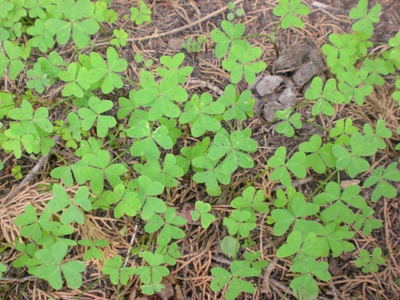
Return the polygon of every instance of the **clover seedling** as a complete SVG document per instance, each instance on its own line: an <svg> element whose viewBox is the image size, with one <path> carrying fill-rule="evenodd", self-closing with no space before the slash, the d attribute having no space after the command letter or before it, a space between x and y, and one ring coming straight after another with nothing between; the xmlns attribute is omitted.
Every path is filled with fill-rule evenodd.
<svg viewBox="0 0 400 300"><path fill-rule="evenodd" d="M89 108L83 107L78 110L78 114L82 121L82 129L88 131L96 122L96 132L99 137L104 137L107 135L109 128L116 126L116 121L113 116L103 115L102 114L112 109L113 105L112 101L108 100L101 100L96 97L90 97L88 102Z"/></svg>
<svg viewBox="0 0 400 300"><path fill-rule="evenodd" d="M298 17L295 15L308 15L310 11L308 7L300 2L301 0L279 0L279 5L275 7L273 11L274 15L278 16L284 16L281 20L281 24L283 29L287 29L292 25L297 28L301 28L304 26L304 22Z"/></svg>
<svg viewBox="0 0 400 300"><path fill-rule="evenodd" d="M268 165L275 170L270 174L270 179L275 180L279 180L283 185L287 186L287 187L291 185L291 177L289 171L290 170L296 177L301 178L306 178L306 169L304 163L306 157L304 152L296 152L285 164L286 156L286 149L283 145L275 151L275 155L268 160Z"/></svg>
<svg viewBox="0 0 400 300"><path fill-rule="evenodd" d="M323 222L328 223L332 221L338 222L351 223L355 221L355 215L353 211L345 205L345 203L354 207L354 208L361 209L365 207L366 203L363 197L359 195L360 189L359 185L354 185L347 187L341 194L341 189L339 185L334 182L329 182L325 188L325 192L318 195L314 197L314 203L322 205L334 202L322 212L320 217Z"/></svg>
<svg viewBox="0 0 400 300"><path fill-rule="evenodd" d="M235 299L242 291L247 293L254 294L255 290L254 286L250 283L240 278L247 277L255 277L261 275L261 270L255 267L251 267L249 261L233 261L230 266L230 272L225 269L218 267L211 269L211 272L214 277L210 285L211 289L215 292L220 290L228 284L228 288L226 289L225 296L227 300Z"/></svg>
<svg viewBox="0 0 400 300"><path fill-rule="evenodd" d="M195 221L201 219L201 224L203 228L208 228L212 222L213 223L216 219L215 216L209 213L211 210L211 205L202 201L198 201L197 200L195 206L196 210L190 212L194 222Z"/></svg>
<svg viewBox="0 0 400 300"><path fill-rule="evenodd" d="M90 57L90 61L92 68L89 72L89 82L92 84L96 83L101 82L101 89L104 94L108 94L112 92L114 88L122 88L123 83L120 77L117 73L122 72L127 68L127 63L125 59L119 58L119 56L115 49L110 46L107 50L107 65L99 54L95 52L91 52Z"/></svg>
<svg viewBox="0 0 400 300"><path fill-rule="evenodd" d="M135 7L131 7L130 9L131 13L131 21L135 23L137 24L135 25L140 25L145 22L147 22L147 23L151 22L151 15L152 11L151 10L147 8L146 4L142 1L139 1L138 6L139 4L139 9Z"/></svg>
<svg viewBox="0 0 400 300"><path fill-rule="evenodd" d="M355 8L352 9L349 14L350 19L360 19L352 25L352 30L362 32L368 36L371 37L374 29L374 23L378 23L380 19L379 16L381 12L381 5L377 4L373 7L371 9L368 14L368 0L360 0Z"/></svg>
<svg viewBox="0 0 400 300"><path fill-rule="evenodd" d="M115 37L110 42L110 44L115 46L118 47L122 47L126 46L126 40L128 37L128 33L123 29L119 30L115 29L114 28L113 33Z"/></svg>
<svg viewBox="0 0 400 300"><path fill-rule="evenodd" d="M182 48L189 52L193 52L197 53L201 51L201 46L206 42L206 38L202 36L199 36L196 40L191 37L190 37L182 44Z"/></svg>
<svg viewBox="0 0 400 300"><path fill-rule="evenodd" d="M163 277L167 276L170 273L167 267L161 266L163 262L163 256L159 254L154 254L150 252L146 251L142 253L142 256L149 266L142 266L137 269L136 273L140 275L140 278L143 284L141 287L143 294L150 295L154 294L155 291L159 293L164 286L161 282Z"/></svg>
<svg viewBox="0 0 400 300"><path fill-rule="evenodd" d="M328 116L332 116L335 111L331 103L338 104L343 102L343 98L342 94L337 91L336 86L336 80L332 78L327 81L323 87L323 83L321 77L315 77L311 83L311 87L306 91L305 96L308 100L316 100L316 102L313 106L312 111L314 117L322 112L322 113Z"/></svg>
<svg viewBox="0 0 400 300"><path fill-rule="evenodd" d="M190 123L191 127L191 132L194 137L198 137L202 135L207 131L215 132L219 130L221 127L220 121L213 117L213 115L219 115L223 113L225 109L221 103L214 101L210 94L206 93L202 93L201 97L195 94L190 101L185 104L185 110L179 119L179 122L183 124Z"/></svg>
<svg viewBox="0 0 400 300"><path fill-rule="evenodd" d="M235 24L235 25L228 21L224 20L221 22L221 26L225 33L218 29L212 30L211 35L212 39L216 44L215 51L215 55L217 58L221 58L225 55L229 48L229 47L238 44L242 44L240 39L243 34L245 30L245 26L241 23Z"/></svg>
<svg viewBox="0 0 400 300"><path fill-rule="evenodd" d="M382 167L376 168L373 172L371 176L364 182L364 187L370 187L373 185L377 184L371 196L371 201L375 202L383 196L387 198L392 198L396 197L397 193L397 189L391 185L388 181L392 181L396 182L400 181L400 172L397 168L398 163L391 163L384 171Z"/></svg>
<svg viewBox="0 0 400 300"><path fill-rule="evenodd" d="M82 277L81 273L85 270L85 266L83 262L79 261L69 261L63 264L62 262L68 250L68 246L62 242L57 242L49 249L38 250L35 254L35 258L38 264L31 272L37 277L47 280L52 287L57 290L61 289L63 285L62 274L63 274L68 285L72 289L78 289L82 284Z"/></svg>
<svg viewBox="0 0 400 300"><path fill-rule="evenodd" d="M105 260L103 268L101 270L103 274L109 275L110 280L112 284L117 285L120 283L122 284L126 284L131 276L137 273L137 269L130 267L122 267L123 262L121 256L117 254L114 258Z"/></svg>
<svg viewBox="0 0 400 300"><path fill-rule="evenodd" d="M82 48L86 47L89 42L89 35L95 34L99 29L100 27L98 23L93 17L93 8L94 4L88 0L82 0L75 3L67 0L62 0L59 4L60 11L63 13L65 20L55 18L47 20L46 25L47 29L56 34L56 38L59 43L63 45L67 43L72 35L73 40L78 47Z"/></svg>
<svg viewBox="0 0 400 300"><path fill-rule="evenodd" d="M245 168L252 168L254 165L254 161L248 153L254 153L257 149L257 144L251 137L251 131L249 127L241 131L239 130L233 132L230 134L224 129L219 130L215 136L208 155L211 159L216 160L224 157L223 161L221 162L222 172L226 174L232 174L239 166Z"/></svg>
<svg viewBox="0 0 400 300"><path fill-rule="evenodd" d="M283 134L287 137L293 137L295 132L293 128L294 126L297 130L298 129L302 128L301 115L298 113L291 115L292 111L290 108L285 108L287 109L276 111L276 115L278 119L284 120L285 121L279 123L276 127L276 131L281 134Z"/></svg>
<svg viewBox="0 0 400 300"><path fill-rule="evenodd" d="M103 260L104 256L103 252L97 247L103 247L107 246L111 243L110 242L103 239L99 239L95 241L93 241L87 238L84 239L79 241L78 240L78 244L89 247L89 248L85 253L83 256L84 261L85 260L89 260L92 258L99 260Z"/></svg>
<svg viewBox="0 0 400 300"><path fill-rule="evenodd" d="M230 78L233 83L237 83L242 79L243 74L247 83L250 84L254 83L257 72L258 73L265 69L267 63L263 62L252 62L261 56L262 52L261 47L252 47L247 43L242 43L242 45L233 45L230 50L229 58L222 61L222 65L226 70L230 72Z"/></svg>
<svg viewBox="0 0 400 300"><path fill-rule="evenodd" d="M251 117L254 115L253 108L255 101L252 97L250 90L246 90L241 93L240 96L237 95L235 86L231 84L226 86L223 95L219 97L217 101L225 106L225 108L229 108L223 113L223 120L228 121L235 119L239 121L243 121L247 119L247 115Z"/></svg>
<svg viewBox="0 0 400 300"><path fill-rule="evenodd" d="M314 134L310 138L308 142L304 142L299 146L299 150L308 153L312 154L308 154L303 164L307 167L312 167L315 172L322 174L326 171L326 167L332 168L336 165L336 160L332 152L333 144L329 143L325 143L322 147L322 139L319 135Z"/></svg>
<svg viewBox="0 0 400 300"><path fill-rule="evenodd" d="M361 268L364 273L376 272L375 273L379 271L379 267L378 265L384 264L386 261L384 257L382 257L382 249L378 247L377 247L373 249L372 256L371 256L367 250L363 249L359 252L359 257L355 262L355 266L359 268L363 267Z"/></svg>

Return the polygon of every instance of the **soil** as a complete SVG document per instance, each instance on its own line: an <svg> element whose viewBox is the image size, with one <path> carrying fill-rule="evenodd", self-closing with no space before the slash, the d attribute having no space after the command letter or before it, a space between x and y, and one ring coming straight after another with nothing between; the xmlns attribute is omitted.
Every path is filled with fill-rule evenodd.
<svg viewBox="0 0 400 300"><path fill-rule="evenodd" d="M259 146L258 152L254 154L255 168L237 173L232 177L232 190L226 189L212 208L218 220L207 231L194 222L185 226L186 237L179 244L182 256L163 283L167 288L151 297L140 294L140 282L136 277L126 285L118 289L100 275L101 262L96 260L90 261L84 274L84 281L80 290L63 289L59 291L52 290L45 281L36 279L23 269L10 269L0 283L0 298L5 299L124 299L221 299L220 294L212 292L209 286L211 279L209 270L213 267L228 267L230 260L220 252L219 245L222 239L227 233L222 225L223 218L229 211L229 202L244 189L244 179L249 181L267 168L267 160L280 145L292 150L315 133L325 134L314 126L306 125L296 133L296 138L286 138L275 133L274 124L266 124L256 117L247 121L245 126L250 127ZM229 74L221 67L221 61L215 58L210 32L226 18L227 10L215 13L229 3L225 0L162 0L146 1L152 12L152 23L134 26L127 17L131 6L137 6L137 1L113 1L111 7L118 13L119 19L113 24L104 24L102 33L94 36L95 50L103 54L108 45L104 33L111 37L113 29L125 29L129 34L130 42L119 53L130 63L125 76L135 82L139 82L138 75L142 67L132 59L137 52L154 61L153 70L159 65L159 58L164 55L173 55L178 52L171 39L207 36L207 41L198 53L186 53L184 64L192 66L194 70L186 87L190 94L208 92L216 98L229 82ZM366 237L359 230L352 240L357 250L329 260L332 279L328 282L320 284L320 299L400 299L400 247L399 198L382 200L369 204L376 212L375 217L383 221L384 226ZM304 19L306 26L302 29L279 30L276 35L279 53L297 43L305 42L318 50L326 42L329 33L350 32L352 26L347 14L357 4L356 0L321 0L328 8L318 9L311 5L313 1L304 1L311 9L310 15ZM258 243L263 258L271 263L259 279L252 280L257 289L254 295L241 295L238 299L295 299L288 287L292 279L289 260L276 258L275 253L286 237L275 237L270 226L266 224L267 216L260 215L252 239ZM119 253L124 259L132 248L141 244L146 237L141 223L135 219L126 217L115 219L107 212L98 212L88 216L87 225L75 228L82 238L92 235L112 241L111 246L106 248L105 257L111 257ZM0 223L3 236L1 241L3 245L17 237L19 233L12 222L28 202L40 208L51 198L49 172L56 166L64 164L52 154L44 166L31 182L5 205L0 197ZM388 75L386 84L375 91L362 107L350 104L340 109L334 117L318 118L317 124L330 128L336 119L351 117L358 128L367 123L374 125L379 118L384 119L388 127L394 131L398 129L400 112L390 97L395 77ZM240 20L246 27L246 35L256 34L263 35L271 33L279 20L271 13L278 1L266 0L243 0L237 5L246 11ZM381 22L377 25L373 39L377 48L397 33L400 27L400 0L370 0L370 6L376 3L382 4ZM197 200L211 201L203 186L196 185L185 177L178 188L172 189L168 204L180 211L184 206ZM378 246L382 248L387 262L374 274L365 274L353 265L359 249L371 249ZM5 169L0 174L0 196L5 198L20 181L13 179L9 172L17 162L0 150L0 157L5 163ZM263 49L262 59L267 63L267 69L262 75L270 74L274 62L277 58L275 48L266 38L256 37L248 40ZM394 147L400 139L395 136L387 141L388 150L377 155L371 163L385 166L399 159ZM276 184L268 179L269 173L264 172L254 183L255 188L264 190L269 200L275 196ZM311 173L307 181L299 183L298 188L307 195L318 185L319 177ZM69 44L58 48L64 59L70 61L76 59L74 46ZM45 99L55 103L61 99L60 88L54 87L46 92ZM36 163L32 157L24 156L22 162L22 172L25 176ZM3 263L10 264L19 254L6 249L1 257ZM55 150L66 159L73 159L73 155L58 142ZM18 81L11 84L11 90L16 93L23 94L19 84L28 79L22 74ZM68 110L58 109L53 116L62 120ZM304 118L310 117L310 107L301 107L300 112ZM69 259L81 258L83 253L70 252ZM106 97L116 103L120 94L114 93ZM365 199L369 199L371 190L365 188L362 192ZM133 166L133 157L123 156L128 165ZM371 174L367 172L356 178L362 182ZM304 98L302 92L298 90L296 102L301 102ZM124 87L125 97L133 87L127 83ZM244 91L248 85L240 82L239 88ZM191 25L204 17L204 21ZM125 236L118 233L125 229ZM89 53L91 49L83 51Z"/></svg>

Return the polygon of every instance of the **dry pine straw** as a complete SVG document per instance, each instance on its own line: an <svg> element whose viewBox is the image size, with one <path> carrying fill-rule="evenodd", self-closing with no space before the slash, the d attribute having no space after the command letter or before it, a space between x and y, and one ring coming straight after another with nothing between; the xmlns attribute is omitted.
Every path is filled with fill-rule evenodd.
<svg viewBox="0 0 400 300"><path fill-rule="evenodd" d="M330 260L332 281L319 285L324 295L321 299L347 299L351 296L357 299L398 299L400 291L394 280L400 277L398 198L390 201L382 200L372 205L376 212L376 217L384 221L384 227L366 238L360 231L353 240L357 250L380 246L388 256L385 264L376 275L362 274L353 264L357 252L344 255ZM225 7L228 1L209 1L200 2L155 2L151 7L153 11L153 24L130 28L122 18L113 27L128 30L133 43L124 51L139 52L157 63L160 56L175 54L167 45L171 36L185 38L192 36L209 34L225 16L221 9ZM217 266L227 267L229 261L220 252L219 243L227 233L221 225L223 217L230 212L229 202L236 195L224 189L223 196L213 208L218 220L208 231L196 225L186 225L186 237L178 243L183 255L171 269L171 274L165 281L167 288L163 296L173 293L177 298L188 295L189 299L215 299L215 295L209 288L211 268ZM99 279L102 262L92 261L87 264L83 287L75 292L66 288L58 292L50 290L46 283L33 277L21 270L12 270L0 284L5 290L9 290L9 298L14 299L18 296L23 299L65 299L79 296L79 299L112 299L116 297L116 290L106 278ZM106 247L104 253L107 258L119 254L127 258L126 265L133 265L141 262L127 255L132 247L142 243L143 229L140 221L130 218L115 219L107 212L97 212L88 215L86 226L77 226L75 236L81 238L104 238L111 241L110 247ZM290 261L277 259L274 254L285 238L274 238L271 228L265 225L266 215L260 215L253 238L259 245L264 259L271 261L262 277L252 282L257 286L257 293L248 299L290 299L289 283L292 278L289 271ZM18 236L18 230L12 222L30 202L40 211L52 196L48 189L51 183L48 174L50 170L62 162L44 163L32 183L26 185L0 209L0 222L4 243L10 242ZM399 110L387 95L393 83L393 78L389 78L389 82L368 98L365 106L347 105L331 118L320 118L320 124L329 127L338 118L351 117L360 128L365 123L373 124L379 117L383 118L390 129L397 129ZM325 43L327 34L342 32L345 24L350 23L344 14L333 15L324 9L311 14L305 28L279 32L277 37L279 45L284 49L288 45L302 40L305 36L318 47ZM212 54L212 44L208 41L208 48L198 55L187 54L186 63L195 66L194 77L189 82L188 90L197 93L208 91L217 96L229 81L229 77ZM235 174L232 180L234 193L239 193L243 188L243 178L249 180L266 168L266 161L281 144L293 149L299 143L275 134L273 129L262 125L258 120L252 119L246 125L253 129L254 135L261 148L254 155L256 168ZM277 1L241 1L246 13L242 21L246 26L246 34L258 33L263 34L271 32L276 24L271 12ZM198 199L209 201L204 189L185 178L179 187L172 191L169 205L180 209L184 203ZM135 279L119 291L119 295L139 300L139 280ZM252 43L263 48L263 59L269 64L274 57L274 48L265 39L253 39ZM268 197L272 197L275 184L268 180L269 173L265 173L255 183L255 188L264 190ZM374 158L376 163L384 164L394 159L393 141L387 151ZM10 264L19 254L7 248L2 255L2 263ZM22 86L26 78L22 75L17 82L12 82L8 85L13 92L23 94ZM115 4L121 17L136 1L127 3L123 1ZM126 75L137 82L139 69L131 62ZM68 253L68 259L81 259L84 251L81 247ZM60 87L48 91L50 99L60 99ZM67 55L74 52L72 44L58 51ZM313 187L313 182L298 187L305 193L309 192ZM68 156L67 152L57 144L57 151ZM310 130L303 133L304 140L311 135ZM73 187L68 190L73 194L78 187ZM122 228L126 229L125 236L119 233ZM368 198L370 191L365 189L364 194ZM95 38L101 44L101 36ZM307 115L307 107L301 111ZM246 85L240 85L240 89L245 89ZM361 176L364 180L368 173ZM77 58L72 55L71 60Z"/></svg>

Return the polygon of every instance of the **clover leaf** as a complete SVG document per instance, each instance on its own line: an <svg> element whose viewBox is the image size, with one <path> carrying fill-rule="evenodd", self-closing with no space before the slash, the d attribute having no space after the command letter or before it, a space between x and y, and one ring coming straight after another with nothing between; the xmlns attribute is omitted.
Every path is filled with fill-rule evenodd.
<svg viewBox="0 0 400 300"><path fill-rule="evenodd" d="M215 55L217 58L221 58L225 55L229 48L229 47L234 45L240 42L240 38L243 34L245 30L245 26L241 23L233 24L228 21L224 20L221 22L221 26L225 33L218 29L214 29L211 33L211 37L216 44L215 51Z"/></svg>
<svg viewBox="0 0 400 300"><path fill-rule="evenodd" d="M199 156L192 159L192 165L199 170L193 175L193 180L198 183L206 183L206 189L208 194L214 196L219 196L221 193L221 188L218 182L226 185L230 183L230 174L225 174L222 170L222 166L220 163L217 167L218 159L212 159L206 156Z"/></svg>
<svg viewBox="0 0 400 300"><path fill-rule="evenodd" d="M208 228L212 222L213 223L216 219L215 216L209 213L211 210L211 205L200 200L197 200L195 206L196 210L190 212L194 222L200 219L201 219L201 226L204 228Z"/></svg>
<svg viewBox="0 0 400 300"><path fill-rule="evenodd" d="M385 264L386 260L382 256L382 249L378 247L377 247L373 249L372 255L370 255L368 251L366 249L362 249L359 253L359 258L355 261L355 265L356 267L361 268L362 266L362 271L365 273L378 272L379 268L379 266L377 265Z"/></svg>
<svg viewBox="0 0 400 300"><path fill-rule="evenodd" d="M333 154L332 150L333 144L327 143L322 146L322 138L318 135L315 134L310 137L309 141L301 143L298 150L308 153L312 154L308 154L303 164L307 167L312 167L315 172L322 174L326 171L326 167L331 168L335 166L336 160Z"/></svg>
<svg viewBox="0 0 400 300"><path fill-rule="evenodd" d="M151 22L151 15L152 11L151 10L147 8L146 4L142 1L138 1L139 9L135 7L131 7L130 9L131 13L131 21L135 23L137 24L135 25L140 25L145 22Z"/></svg>
<svg viewBox="0 0 400 300"><path fill-rule="evenodd" d="M164 115L170 118L176 118L180 116L181 112L180 107L173 103L173 101L184 102L187 100L188 96L187 92L182 87L178 86L178 78L175 76L167 76L162 79L159 85L155 83L153 74L144 70L140 75L141 79L141 83L143 88L138 91L135 96L135 101L139 104L145 107L150 107L149 114L149 120L153 121L159 119Z"/></svg>
<svg viewBox="0 0 400 300"><path fill-rule="evenodd" d="M174 56L162 56L160 59L161 64L167 68L161 67L157 67L156 70L157 74L165 78L170 76L177 77L178 83L183 84L185 83L187 78L193 71L193 67L189 66L185 66L179 69L185 58L185 56L183 52L175 54Z"/></svg>
<svg viewBox="0 0 400 300"><path fill-rule="evenodd" d="M11 80L16 79L18 75L24 68L24 63L18 58L24 58L23 49L8 40L3 41L3 46L5 53L0 56L0 78L5 74L5 69L9 68L8 69L8 75Z"/></svg>
<svg viewBox="0 0 400 300"><path fill-rule="evenodd" d="M265 69L267 63L263 62L252 62L261 56L262 52L261 47L252 47L248 44L243 45L233 45L231 49L229 58L222 61L222 65L226 70L230 72L230 78L233 83L238 83L242 78L244 73L245 80L249 84L254 83L256 76L255 74L260 72Z"/></svg>
<svg viewBox="0 0 400 300"><path fill-rule="evenodd" d="M69 261L63 264L62 262L68 250L68 246L62 242L57 242L49 249L45 248L37 251L35 255L39 265L34 268L33 274L37 277L47 280L52 287L57 290L62 289L62 274L63 274L69 287L72 289L78 289L82 284L82 277L81 273L85 270L85 266L83 262L79 261Z"/></svg>
<svg viewBox="0 0 400 300"><path fill-rule="evenodd" d="M364 187L368 188L376 184L374 191L372 192L371 199L372 202L376 202L380 198L383 196L387 198L395 198L397 194L397 189L387 181L392 181L396 182L400 181L400 172L397 168L398 163L391 163L384 171L382 167L376 168L373 172L371 176L364 182Z"/></svg>
<svg viewBox="0 0 400 300"><path fill-rule="evenodd" d="M355 8L350 11L349 16L352 19L360 19L352 25L352 30L362 32L368 36L372 36L373 31L374 27L373 24L378 23L380 19L379 17L381 10L381 5L377 4L371 8L368 14L368 0L360 0Z"/></svg>
<svg viewBox="0 0 400 300"><path fill-rule="evenodd" d="M102 113L106 112L112 109L113 105L112 101L108 100L101 100L96 97L90 97L88 102L89 108L83 107L78 110L78 114L82 120L82 129L88 131L96 122L96 132L99 137L104 137L107 135L109 128L116 126L116 121L114 117L106 115L102 115Z"/></svg>
<svg viewBox="0 0 400 300"><path fill-rule="evenodd" d="M252 97L250 90L246 90L241 93L240 96L237 95L235 86L229 83L226 87L222 96L218 98L217 102L223 104L226 108L231 107L223 113L223 120L228 121L235 119L239 121L243 121L247 119L247 116L254 116L253 108L255 101Z"/></svg>
<svg viewBox="0 0 400 300"><path fill-rule="evenodd" d="M316 77L311 81L311 86L306 92L305 97L309 100L317 100L312 109L313 117L321 113L321 112L328 116L332 116L335 111L331 103L335 104L339 104L343 102L342 94L337 91L336 86L336 80L332 78L327 81L324 86L323 90L322 92L322 87L323 83L321 77Z"/></svg>
<svg viewBox="0 0 400 300"><path fill-rule="evenodd" d="M222 172L226 174L232 174L239 166L245 168L252 168L254 164L253 160L248 153L254 153L257 149L257 144L254 140L250 138L251 134L251 130L247 128L242 131L238 130L228 134L226 130L222 129L218 131L210 148L208 156L213 160L217 160L225 156L225 157L221 163Z"/></svg>
<svg viewBox="0 0 400 300"><path fill-rule="evenodd" d="M161 266L163 262L163 256L159 254L154 254L148 251L144 251L141 255L149 266L142 266L137 269L136 273L140 275L140 278L143 284L141 287L143 294L150 295L154 294L154 292L160 292L163 287L164 289L164 284L161 284L162 279L170 273L167 267Z"/></svg>
<svg viewBox="0 0 400 300"><path fill-rule="evenodd" d="M321 213L321 220L327 223L332 221L339 222L351 223L355 221L355 214L346 204L350 205L358 209L363 209L366 205L366 203L362 196L359 195L360 189L359 185L354 185L347 187L341 194L341 189L339 185L334 182L329 182L325 188L325 192L322 193L314 197L314 203L322 205L334 202Z"/></svg>
<svg viewBox="0 0 400 300"><path fill-rule="evenodd" d="M285 164L286 156L286 149L283 145L276 150L274 155L268 161L268 165L275 169L270 175L270 179L275 180L279 180L283 185L287 186L287 187L291 185L291 176L289 170L298 178L306 178L306 171L304 163L306 157L304 152L296 152Z"/></svg>
<svg viewBox="0 0 400 300"><path fill-rule="evenodd" d="M192 99L185 104L185 110L179 119L179 122L183 124L190 123L191 127L191 132L194 137L198 137L202 135L207 131L211 131L213 132L218 131L221 127L220 121L213 117L213 115L219 115L223 113L225 109L223 105L218 102L214 102L210 94L206 93L203 93L200 98L197 94L193 95Z"/></svg>
<svg viewBox="0 0 400 300"><path fill-rule="evenodd" d="M84 261L85 260L89 260L92 258L99 260L101 260L105 257L102 251L97 248L99 247L103 247L107 246L111 243L110 242L103 239L100 239L93 241L87 238L86 238L82 240L77 241L79 242L77 243L83 246L89 247L89 248L85 253L83 256Z"/></svg>
<svg viewBox="0 0 400 300"><path fill-rule="evenodd" d="M298 17L295 15L306 15L310 12L309 8L305 5L301 3L301 0L279 0L279 5L275 7L273 11L274 15L279 16L284 16L281 20L281 24L283 29L287 29L292 25L297 28L301 28L304 26L304 22Z"/></svg>
<svg viewBox="0 0 400 300"><path fill-rule="evenodd" d="M105 260L104 265L101 270L103 274L109 275L110 280L112 284L117 285L120 283L122 284L126 284L131 276L135 274L136 274L137 270L136 268L128 267L122 267L123 262L121 256L117 255L113 257L115 258Z"/></svg>
<svg viewBox="0 0 400 300"><path fill-rule="evenodd" d="M294 131L293 127L297 128L298 129L302 128L301 115L298 113L296 113L291 116L292 111L290 108L286 108L282 111L283 110L278 110L276 113L277 118L285 121L279 123L276 127L276 131L281 134L283 133L286 137L293 137L295 132Z"/></svg>

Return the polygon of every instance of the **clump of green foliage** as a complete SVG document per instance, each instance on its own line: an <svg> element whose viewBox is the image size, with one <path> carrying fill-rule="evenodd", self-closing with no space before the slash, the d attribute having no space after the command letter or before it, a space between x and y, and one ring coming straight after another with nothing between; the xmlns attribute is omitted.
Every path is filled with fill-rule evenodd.
<svg viewBox="0 0 400 300"><path fill-rule="evenodd" d="M0 13L0 75L14 81L25 68L29 79L26 88L35 89L37 97L28 92L23 96L0 92L0 120L6 117L11 121L6 126L0 122L0 147L20 160L24 152L34 157L50 153L55 144L53 138L59 135L77 158L53 169L49 176L60 181L51 187L53 196L42 212L29 204L16 220L21 235L12 246L21 254L12 264L14 268L26 267L29 273L48 282L53 289L60 289L66 285L73 289L80 288L86 261L92 258L105 261L101 271L116 286L124 285L135 275L142 281L142 293L150 295L163 289L162 280L182 255L177 242L186 235L182 228L186 222L173 207L168 207L169 190L179 186L181 178L191 175L191 180L204 187L210 196L217 197L230 186L232 175L239 170L254 168L252 154L259 150L250 128L243 129L242 122L253 115L254 100L250 91L239 92L237 84L243 80L250 85L267 66L259 59L263 51L244 38L245 27L241 22L221 21L221 29L215 29L210 33L215 45L215 54L230 75L231 84L227 85L222 96L215 99L208 93L189 97L184 85L194 68L183 65L185 54L160 57L161 66L152 71L152 62L145 61L137 88L119 97L116 115L111 113L114 103L104 97L123 88L122 72L127 69L127 63L113 47L109 46L104 57L93 50L90 55L82 54L81 49L93 45L90 36L99 30L101 22L114 22L118 15L107 7L109 1L70 0L50 1L13 0L3 4ZM288 149L280 146L267 162L271 180L281 183L286 189L278 189L273 199L267 199L263 191L253 188L254 179L230 202L231 212L222 220L228 234L221 242L221 251L232 260L229 269L215 267L211 269L211 290L217 292L225 288L225 299L235 299L241 292L254 293L256 287L249 281L260 276L267 263L252 236L260 214L270 214L267 223L272 226L275 236L286 236L286 242L278 248L276 257L290 260L293 277L290 287L299 299L315 299L318 295L318 281L327 281L331 278L327 259L356 249L350 241L358 229L367 235L382 225L369 204L383 198L395 198L398 192L392 184L400 180L396 162L383 166L371 166L368 158L387 148L386 141L394 134L381 119L358 130L348 118L336 120L334 128L326 128L326 137L315 134L288 155ZM380 5L367 10L367 0L361 0L349 15L355 21L352 34L329 34L330 43L323 46L329 68L335 76L325 83L319 78L314 79L305 96L312 109L311 124L320 115L333 116L337 105L344 105L352 101L361 106L375 87L383 84L385 75L394 74L400 65L400 33L390 39L388 50L376 56L367 55L374 26L379 21ZM125 265L120 255L105 260L102 249L111 243L103 239L72 237L76 224L85 224L86 214L99 209L110 211L116 219L126 216L142 219L144 233L151 237L152 246L134 248L128 255L143 260L141 265ZM63 83L62 96L74 105L66 120L48 120L54 106L40 106L39 97L56 82ZM308 15L309 9L296 0L280 0L274 11L283 29L305 25L299 16ZM304 121L299 113L287 109L277 112L277 132L292 138ZM355 264L365 272L376 272L384 261L381 248L375 248L371 257L367 250L361 250ZM192 213L193 220L200 220L203 228L209 228L217 220L211 212L212 204L198 200ZM305 178L309 172L320 174L323 179L311 195L305 195L292 186L293 180ZM69 63L52 50L56 42L63 45L71 40L77 47L77 60ZM142 1L137 8L133 6L131 20L138 25L151 20L151 12ZM371 174L362 186L356 184L343 188L340 183L344 175L354 178L371 169ZM109 44L118 47L126 45L127 33L123 30L115 30ZM87 247L82 260L67 260L66 255L72 247ZM132 141L117 157L111 157L111 150L117 139ZM31 67L26 63L32 49L37 49L44 54ZM120 158L127 152L138 160L131 170ZM362 187L374 187L370 201L365 201L360 193ZM187 137L194 137L199 141L178 148ZM396 89L391 96L400 104L400 91ZM0 278L7 270L4 264L0 264ZM139 65L144 60L138 53L134 59ZM27 37L27 44L19 43L22 36ZM69 188L75 185L80 186L72 194ZM198 50L190 40L190 51ZM400 90L400 78L396 78L396 88Z"/></svg>

